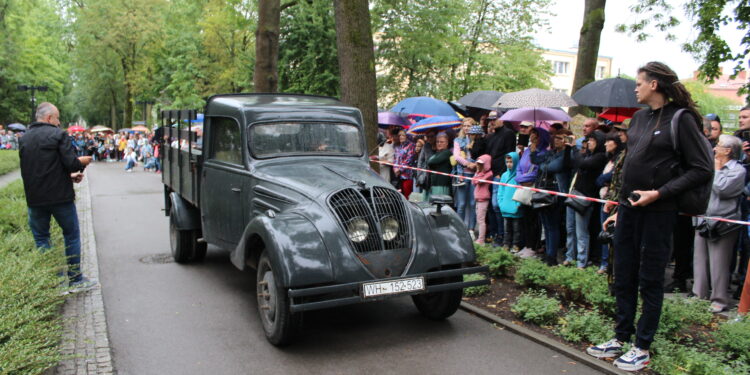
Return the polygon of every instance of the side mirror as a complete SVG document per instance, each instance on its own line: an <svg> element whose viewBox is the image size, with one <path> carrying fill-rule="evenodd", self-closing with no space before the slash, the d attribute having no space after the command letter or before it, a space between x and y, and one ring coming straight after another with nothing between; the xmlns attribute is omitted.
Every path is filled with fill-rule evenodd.
<svg viewBox="0 0 750 375"><path fill-rule="evenodd" d="M441 209L443 205L450 205L454 202L453 201L452 197L448 195L434 195L429 197L429 203L437 206L435 215L441 215Z"/></svg>

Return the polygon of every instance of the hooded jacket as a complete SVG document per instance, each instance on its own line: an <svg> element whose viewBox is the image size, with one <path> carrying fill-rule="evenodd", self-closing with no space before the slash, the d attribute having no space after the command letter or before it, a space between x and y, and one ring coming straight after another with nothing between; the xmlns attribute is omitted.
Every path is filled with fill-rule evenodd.
<svg viewBox="0 0 750 375"><path fill-rule="evenodd" d="M506 170L505 163L505 156L516 149L516 133L507 125L494 129L494 132L487 137L486 146L486 153L490 155L493 162L492 168L494 176L499 176Z"/></svg>
<svg viewBox="0 0 750 375"><path fill-rule="evenodd" d="M66 203L75 201L73 185L70 174L84 169L82 163L78 160L70 139L66 132L54 125L40 122L34 122L29 127L28 131L19 140L19 152L21 172L28 207L36 207Z"/></svg>
<svg viewBox="0 0 750 375"><path fill-rule="evenodd" d="M526 149L521 158L518 168L516 180L521 184L535 181L538 173L538 166L532 163L531 156L532 152ZM548 149L550 142L549 132L541 128L535 128L539 135L539 139L537 147L537 155L544 153Z"/></svg>
<svg viewBox="0 0 750 375"><path fill-rule="evenodd" d="M501 185L499 185L497 191L497 200L502 216L506 218L520 218L521 216L519 212L520 203L512 199L517 188ZM500 182L513 185L519 185L515 178L516 178L516 172L519 161L518 153L514 152L510 152L505 156L510 156L513 161L513 168L506 170L501 177ZM503 157L503 162L506 160Z"/></svg>
<svg viewBox="0 0 750 375"><path fill-rule="evenodd" d="M596 184L596 180L602 172L607 162L607 158L604 144L605 140L604 134L599 131L594 131L588 136L596 139L597 145L593 152L588 151L580 157L578 165L577 175L574 188L588 197L598 197L598 190Z"/></svg>
<svg viewBox="0 0 750 375"><path fill-rule="evenodd" d="M492 180L493 174L491 167L491 159L490 155L485 154L478 157L478 163L483 163L483 169L481 172L477 171L471 182L475 185L474 196L476 201L489 201L491 197L490 188L490 184L486 182L481 182L477 180Z"/></svg>

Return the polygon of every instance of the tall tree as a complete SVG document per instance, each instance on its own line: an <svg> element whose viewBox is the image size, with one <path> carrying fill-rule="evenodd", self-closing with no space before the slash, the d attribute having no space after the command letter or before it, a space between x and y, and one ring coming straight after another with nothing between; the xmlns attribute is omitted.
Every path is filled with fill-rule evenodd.
<svg viewBox="0 0 750 375"><path fill-rule="evenodd" d="M280 16L280 0L259 0L258 17L258 24L256 34L256 54L254 78L253 79L255 92L276 92L278 89L278 67Z"/></svg>
<svg viewBox="0 0 750 375"><path fill-rule="evenodd" d="M575 93L579 89L585 85L595 80L595 73L598 57L601 34L605 20L605 10L606 0L585 0L585 4L583 18L583 23L580 31L578 51L577 52L577 61L572 90L571 93ZM570 109L571 115L581 113L586 109L578 107L573 107Z"/></svg>
<svg viewBox="0 0 750 375"><path fill-rule="evenodd" d="M374 52L368 0L334 0L339 66L341 74L341 84L342 102L360 108L365 126L365 136L367 147L370 148L377 144L377 99Z"/></svg>

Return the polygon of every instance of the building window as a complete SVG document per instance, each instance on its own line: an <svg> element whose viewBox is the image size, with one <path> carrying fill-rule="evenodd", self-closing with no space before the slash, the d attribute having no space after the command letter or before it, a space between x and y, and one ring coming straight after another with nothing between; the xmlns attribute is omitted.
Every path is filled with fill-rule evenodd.
<svg viewBox="0 0 750 375"><path fill-rule="evenodd" d="M562 93L567 95L568 94L568 90L565 89L553 88L554 93L555 92Z"/></svg>
<svg viewBox="0 0 750 375"><path fill-rule="evenodd" d="M569 72L569 62L558 61L554 61L553 64L554 73L557 74L568 74Z"/></svg>
<svg viewBox="0 0 750 375"><path fill-rule="evenodd" d="M596 72L596 79L601 79L605 77L606 69L606 67L604 66L598 66Z"/></svg>

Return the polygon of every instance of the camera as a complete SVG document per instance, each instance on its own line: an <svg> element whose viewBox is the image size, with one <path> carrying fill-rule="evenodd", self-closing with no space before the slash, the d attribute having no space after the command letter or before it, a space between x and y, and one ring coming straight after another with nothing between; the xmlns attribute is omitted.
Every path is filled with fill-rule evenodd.
<svg viewBox="0 0 750 375"><path fill-rule="evenodd" d="M565 143L568 144L574 144L575 142L575 137L573 136L565 136Z"/></svg>
<svg viewBox="0 0 750 375"><path fill-rule="evenodd" d="M740 138L745 142L750 142L750 130L743 130L740 134Z"/></svg>
<svg viewBox="0 0 750 375"><path fill-rule="evenodd" d="M631 201L636 202L641 198L641 195L637 193L633 192L628 197Z"/></svg>
<svg viewBox="0 0 750 375"><path fill-rule="evenodd" d="M598 240L603 244L611 244L613 241L615 233L615 226L611 224L607 226L606 230L601 231L598 236Z"/></svg>

